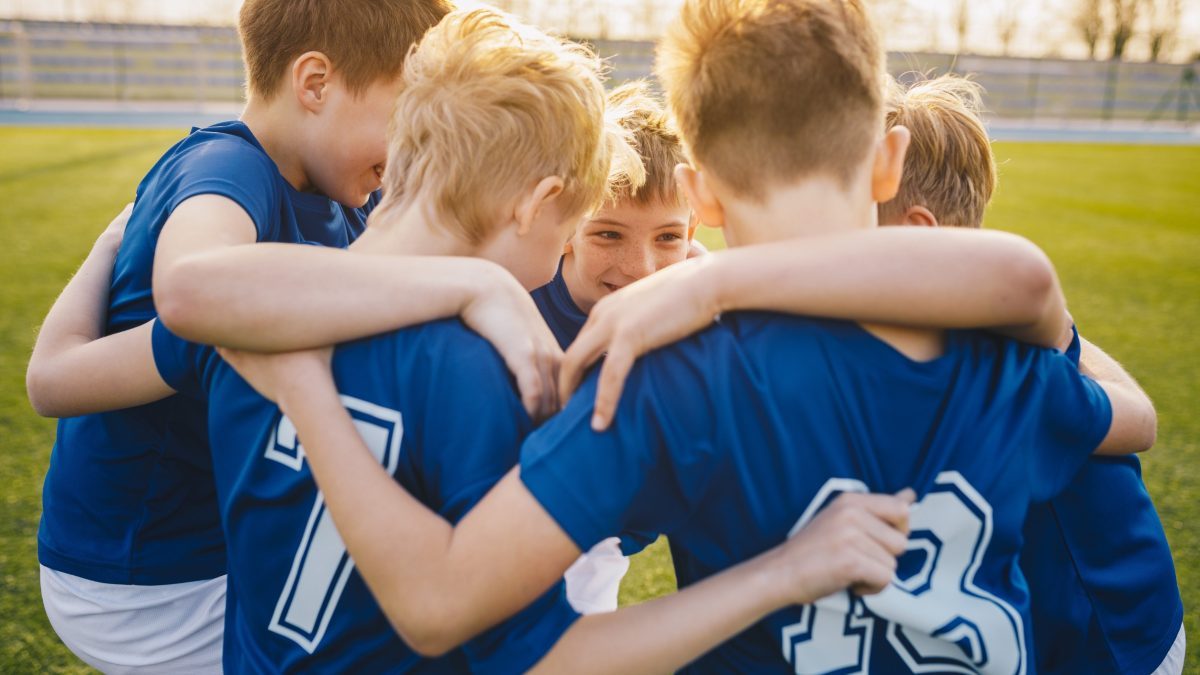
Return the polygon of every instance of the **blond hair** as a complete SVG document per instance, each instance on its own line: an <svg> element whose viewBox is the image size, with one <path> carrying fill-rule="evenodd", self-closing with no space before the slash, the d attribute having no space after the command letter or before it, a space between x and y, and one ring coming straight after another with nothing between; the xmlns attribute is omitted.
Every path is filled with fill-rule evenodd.
<svg viewBox="0 0 1200 675"><path fill-rule="evenodd" d="M987 131L979 115L982 105L982 86L970 80L950 74L933 79L920 81L907 88L892 80L886 107L886 125L889 129L898 125L908 128L911 134L911 142L905 158L902 181L897 197L879 206L881 222L900 222L909 208L919 205L929 209L941 224L976 228L981 227L985 209L996 187L997 171Z"/></svg>
<svg viewBox="0 0 1200 675"><path fill-rule="evenodd" d="M239 12L238 28L247 74L247 88L250 95L269 101L277 92L293 61L306 52L315 51L325 54L352 93L360 93L376 81L398 77L408 51L429 28L438 23L452 8L448 0L245 0Z"/></svg>
<svg viewBox="0 0 1200 675"><path fill-rule="evenodd" d="M677 165L687 161L680 138L662 104L653 94L645 80L637 80L620 86L610 92L608 97L609 113L630 135L644 169L644 183L639 187L622 181L612 185L612 202L630 202L642 206L661 204L682 204L683 200L675 181L674 170Z"/></svg>
<svg viewBox="0 0 1200 675"><path fill-rule="evenodd" d="M641 182L641 167L622 130L605 122L605 97L598 58L588 48L552 37L492 8L455 11L429 32L407 60L403 72L403 88L393 120L384 190L389 201L410 199L419 195L430 200L438 222L475 244L487 237L502 206L544 177L559 176L565 185L555 201L564 217L579 217L596 208L606 196L609 182Z"/></svg>
<svg viewBox="0 0 1200 675"><path fill-rule="evenodd" d="M886 56L862 0L686 0L679 19L671 26L660 45L657 70L691 158L743 195L760 199L768 186L818 173L830 174L847 185L879 138Z"/></svg>

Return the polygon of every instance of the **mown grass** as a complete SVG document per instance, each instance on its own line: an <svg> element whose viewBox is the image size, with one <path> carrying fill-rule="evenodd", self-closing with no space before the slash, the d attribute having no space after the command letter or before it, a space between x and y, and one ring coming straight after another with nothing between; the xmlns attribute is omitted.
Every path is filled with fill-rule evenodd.
<svg viewBox="0 0 1200 675"><path fill-rule="evenodd" d="M1156 501L1174 551L1186 606L1200 607L1200 490L1200 429L1196 331L1200 330L1200 195L1200 149L1085 145L997 144L1002 184L988 218L989 226L1017 231L1039 243L1055 260L1075 316L1084 333L1126 364L1154 397L1160 413L1159 445L1145 460L1146 480ZM39 596L35 536L40 511L41 483L53 441L53 422L36 417L24 397L23 372L37 326L58 291L87 252L95 235L132 195L137 183L161 152L180 136L178 131L144 131L0 128L0 335L0 482L4 487L0 509L0 672L82 672L86 669L59 642L46 621ZM675 584L666 547L662 540L637 557L621 591L623 604L670 592ZM1187 616L1188 632L1200 636L1200 620L1194 608ZM1189 658L1187 672L1200 668L1200 656ZM719 240L706 232L706 243L719 247Z"/></svg>

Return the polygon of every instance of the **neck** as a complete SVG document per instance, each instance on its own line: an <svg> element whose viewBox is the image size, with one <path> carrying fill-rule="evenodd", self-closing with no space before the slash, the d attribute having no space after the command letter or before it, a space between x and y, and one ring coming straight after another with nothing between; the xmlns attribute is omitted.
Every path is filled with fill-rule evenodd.
<svg viewBox="0 0 1200 675"><path fill-rule="evenodd" d="M858 181L847 188L834 178L812 177L791 184L770 189L765 199L758 201L747 199L734 195L721 197L726 219L725 234L729 246L737 246L764 243L858 229L865 229L877 226L877 208L871 197L869 182L865 180Z"/></svg>
<svg viewBox="0 0 1200 675"><path fill-rule="evenodd" d="M241 116L241 120L250 130L272 160L285 180L298 191L308 191L311 187L311 183L304 168L304 163L296 141L300 134L289 113L282 104L282 93L270 102L265 102L252 95Z"/></svg>
<svg viewBox="0 0 1200 675"><path fill-rule="evenodd" d="M351 247L355 251L373 254L423 256L475 256L478 248L447 230L433 225L437 221L431 210L423 207L418 200L412 200L408 203L380 205L372 215L372 223Z"/></svg>

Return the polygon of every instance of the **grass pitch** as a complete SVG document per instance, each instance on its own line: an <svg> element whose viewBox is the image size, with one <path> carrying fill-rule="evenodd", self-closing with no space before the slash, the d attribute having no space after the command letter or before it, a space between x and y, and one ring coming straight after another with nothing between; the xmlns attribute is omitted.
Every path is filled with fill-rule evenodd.
<svg viewBox="0 0 1200 675"><path fill-rule="evenodd" d="M1199 357L1195 349L1200 323L1200 148L1005 143L995 146L1001 165L1001 186L988 218L988 226L1022 233L1042 246L1056 263L1074 315L1083 333L1128 366L1156 401L1160 421L1159 446L1144 459L1145 475L1174 551L1190 635L1200 636L1200 477ZM0 323L0 484L5 485L0 507L0 672L83 672L87 670L59 642L46 621L39 596L35 538L40 508L41 484L55 435L53 422L35 417L24 396L23 373L38 323L103 226L132 196L140 178L180 132L158 131L0 128ZM673 590L674 579L664 541L636 557L621 592L622 603L635 602ZM1200 672L1200 649L1193 647L1184 672ZM721 245L710 231L702 235L711 246Z"/></svg>

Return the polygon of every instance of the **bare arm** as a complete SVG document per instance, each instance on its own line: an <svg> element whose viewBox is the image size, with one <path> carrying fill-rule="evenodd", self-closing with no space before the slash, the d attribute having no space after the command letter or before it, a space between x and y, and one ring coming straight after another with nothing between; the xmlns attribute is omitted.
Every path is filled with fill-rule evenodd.
<svg viewBox="0 0 1200 675"><path fill-rule="evenodd" d="M175 333L194 342L258 351L275 352L324 346L458 314L466 323L494 344L517 379L524 405L537 418L557 410L556 379L561 351L526 290L502 267L480 259L370 255L322 247L272 243L255 244L256 232L249 215L234 201L215 195L202 195L183 202L169 217L157 244L153 284L155 303L161 320Z"/></svg>
<svg viewBox="0 0 1200 675"><path fill-rule="evenodd" d="M882 495L843 495L786 543L674 594L615 612L581 617L536 667L534 672L609 673L671 673L775 610L794 604L806 604L865 579L854 591L865 594L881 591L892 579L898 555L904 551L907 538L907 506L912 502L911 490L894 497Z"/></svg>
<svg viewBox="0 0 1200 675"><path fill-rule="evenodd" d="M1108 396L1112 409L1112 421L1109 431L1101 445L1096 449L1097 454L1118 455L1146 451L1154 445L1156 438L1157 417L1153 403L1131 375L1115 360L1094 344L1081 337L1080 371L1098 382Z"/></svg>
<svg viewBox="0 0 1200 675"><path fill-rule="evenodd" d="M616 407L625 378L636 357L704 328L723 310L759 309L871 322L942 328L989 328L1021 340L1044 346L1055 346L1065 326L1065 302L1053 268L1044 254L1027 240L1002 232L896 227L726 250L672 266L602 299L594 308L585 327L564 358L559 390L564 399L575 389L587 368L607 351L597 394L596 429L606 428Z"/></svg>
<svg viewBox="0 0 1200 675"><path fill-rule="evenodd" d="M150 324L103 339L113 264L133 205L128 205L110 224L97 240L90 254L49 311L38 336L27 370L26 378L27 392L34 409L42 416L64 417L108 410L154 401L172 393L155 371L150 342Z"/></svg>

